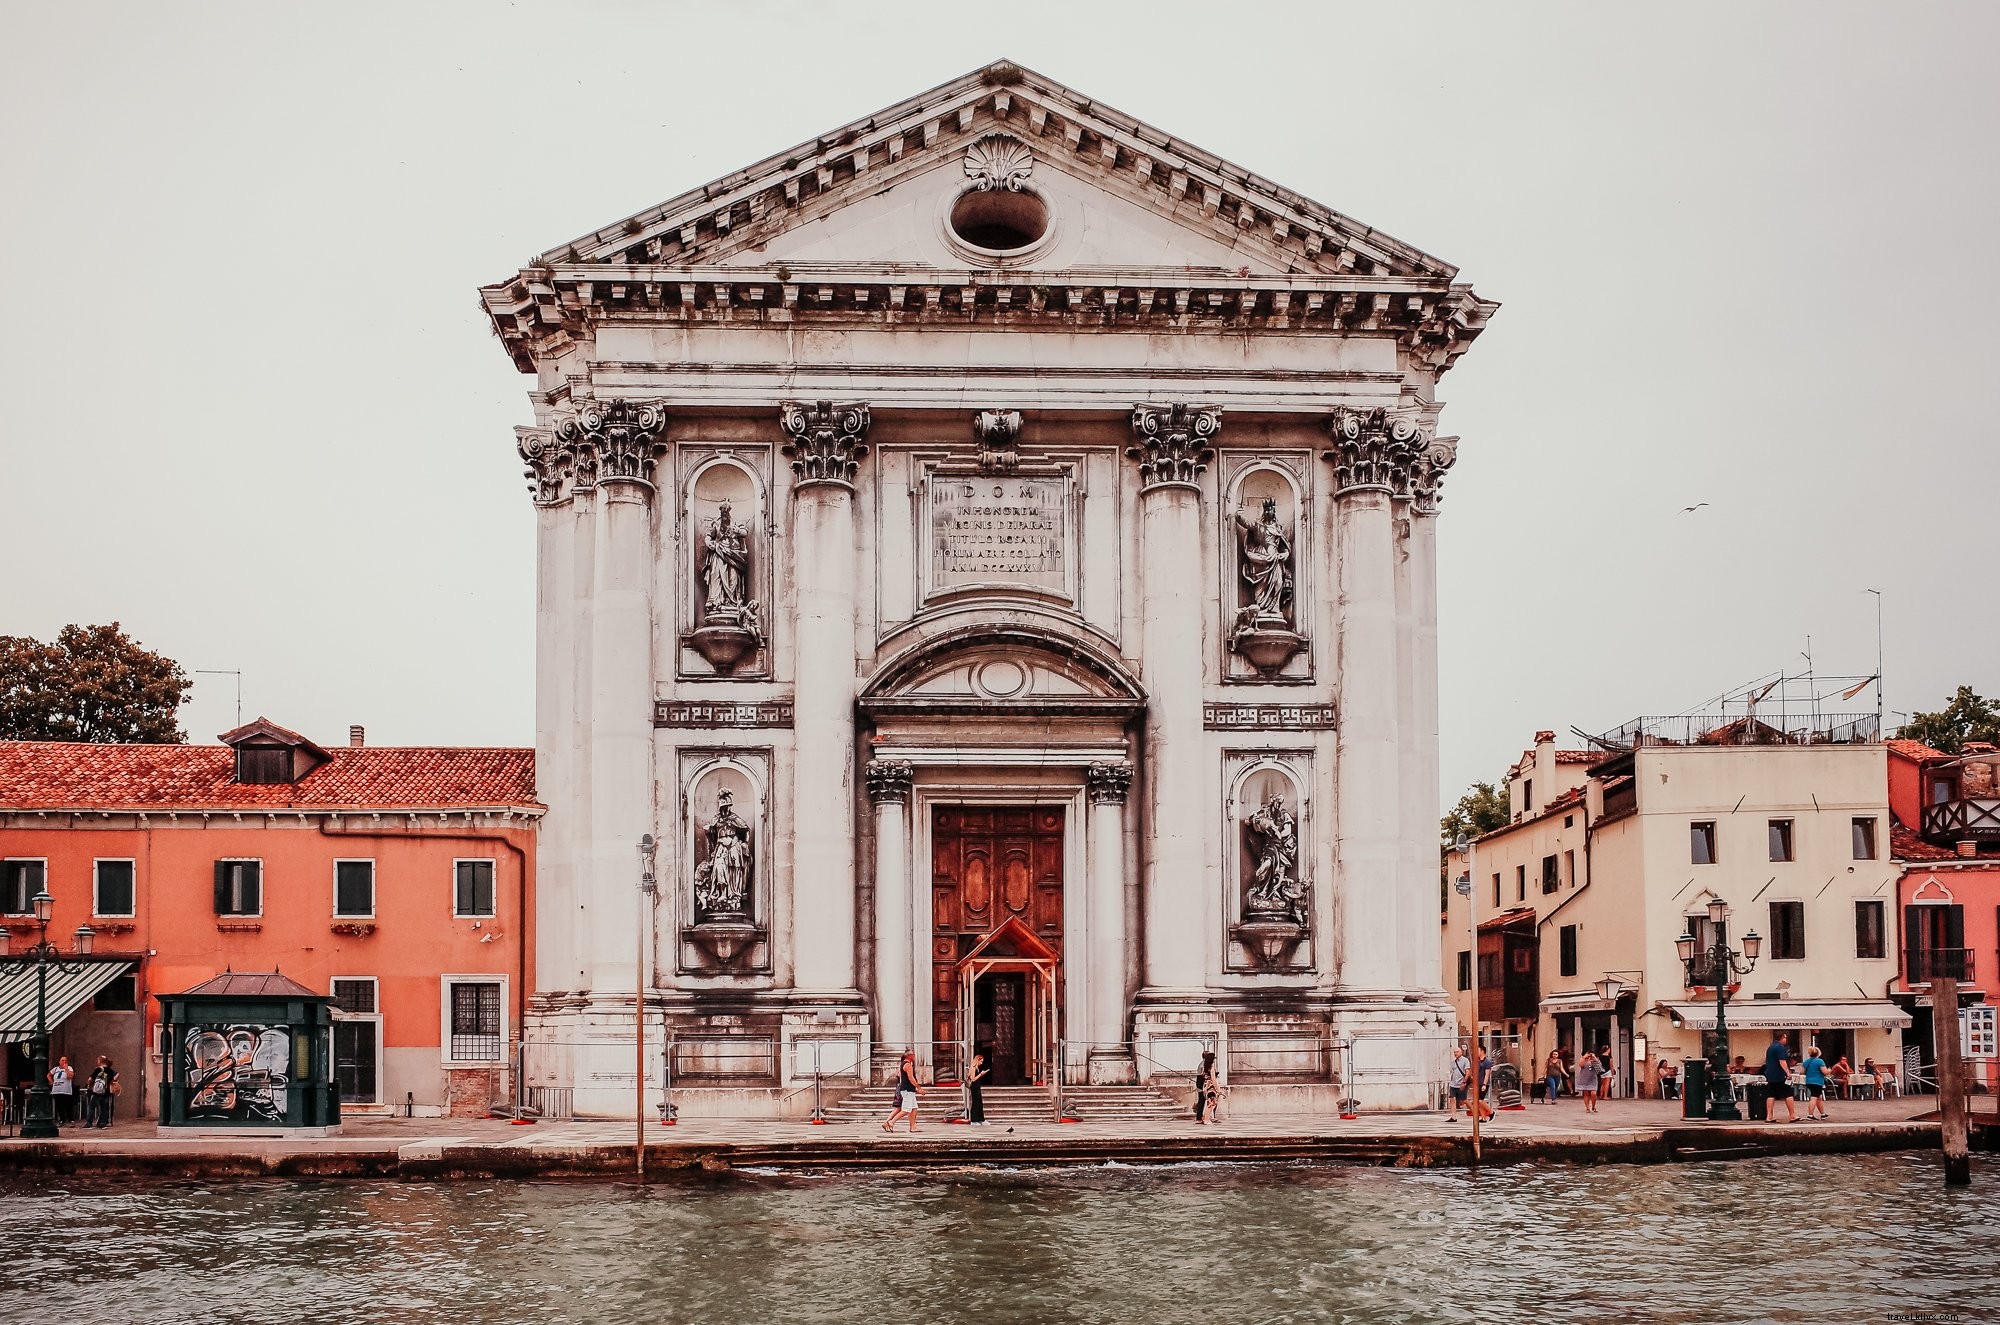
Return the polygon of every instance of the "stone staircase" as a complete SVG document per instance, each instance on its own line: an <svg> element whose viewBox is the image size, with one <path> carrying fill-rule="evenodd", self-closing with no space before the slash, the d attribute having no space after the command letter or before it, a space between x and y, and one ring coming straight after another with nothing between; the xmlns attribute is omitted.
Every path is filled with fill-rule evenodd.
<svg viewBox="0 0 2000 1325"><path fill-rule="evenodd" d="M1071 1113L1082 1122L1109 1122L1174 1120L1186 1116L1189 1111L1163 1090L1148 1086L1071 1086L1063 1094ZM986 1119L992 1124L1052 1121L1052 1096L1049 1088L1041 1086L986 1087L983 1096ZM883 1122L893 1109L893 1086L885 1084L865 1087L828 1106L826 1113L828 1123ZM963 1093L955 1086L926 1088L921 1099L920 1127L957 1116L962 1109Z"/></svg>

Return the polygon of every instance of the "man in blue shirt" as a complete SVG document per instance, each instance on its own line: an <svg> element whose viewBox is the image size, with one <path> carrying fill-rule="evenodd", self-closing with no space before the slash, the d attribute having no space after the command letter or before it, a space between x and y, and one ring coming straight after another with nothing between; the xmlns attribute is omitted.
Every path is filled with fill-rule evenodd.
<svg viewBox="0 0 2000 1325"><path fill-rule="evenodd" d="M1782 1098L1788 1112L1788 1121L1797 1121L1798 1117L1789 1079L1790 1050L1781 1032L1774 1032L1773 1039L1767 1050L1764 1065L1764 1076L1772 1102Z"/></svg>

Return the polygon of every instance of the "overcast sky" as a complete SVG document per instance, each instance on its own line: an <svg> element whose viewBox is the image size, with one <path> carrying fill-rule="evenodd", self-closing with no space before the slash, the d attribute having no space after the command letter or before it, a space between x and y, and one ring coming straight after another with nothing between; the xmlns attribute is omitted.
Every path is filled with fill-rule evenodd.
<svg viewBox="0 0 2000 1325"><path fill-rule="evenodd" d="M1670 713L1779 668L1856 674L1875 670L1874 586L1886 594L1888 708L1932 708L1958 682L2000 693L1995 347L1996 5L1228 5L551 4L89 5L0 5L0 237L14 267L0 337L0 633L51 636L64 622L113 620L191 669L240 669L243 707L332 742L361 721L375 743L531 744L533 525L510 430L530 418L526 387L494 340L475 293L543 250L1004 55L1450 261L1503 311L1443 386L1445 430L1464 438L1440 523L1443 764L1447 795L1505 768L1537 727L1605 729L1639 713ZM203 675L183 719L198 741L234 723L234 680Z"/></svg>

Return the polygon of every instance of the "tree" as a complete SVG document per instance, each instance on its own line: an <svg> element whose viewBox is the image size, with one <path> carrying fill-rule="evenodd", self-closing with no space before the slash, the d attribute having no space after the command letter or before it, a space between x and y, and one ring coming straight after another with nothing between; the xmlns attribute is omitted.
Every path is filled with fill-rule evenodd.
<svg viewBox="0 0 2000 1325"><path fill-rule="evenodd" d="M1917 740L1945 753L1958 754L1967 741L1981 741L2000 744L2000 701L1983 699L1968 686L1961 685L1943 708L1935 712L1915 712L1894 734L1897 738Z"/></svg>
<svg viewBox="0 0 2000 1325"><path fill-rule="evenodd" d="M176 713L192 684L176 661L142 647L114 624L64 627L53 644L26 637L0 636L0 739L76 741L102 743L180 743L185 740Z"/></svg>
<svg viewBox="0 0 2000 1325"><path fill-rule="evenodd" d="M1471 839L1510 823L1510 815L1507 794L1492 783L1482 781L1473 783L1455 805L1441 820L1442 838L1448 844L1461 832Z"/></svg>

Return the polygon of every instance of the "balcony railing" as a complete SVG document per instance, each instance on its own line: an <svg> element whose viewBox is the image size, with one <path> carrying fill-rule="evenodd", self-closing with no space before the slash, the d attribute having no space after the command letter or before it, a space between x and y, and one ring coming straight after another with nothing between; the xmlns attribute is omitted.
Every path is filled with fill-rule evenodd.
<svg viewBox="0 0 2000 1325"><path fill-rule="evenodd" d="M1925 806L1922 813L1921 833L1925 838L1950 843L1962 841L1987 842L2000 841L2000 799L1991 798L1949 800Z"/></svg>
<svg viewBox="0 0 2000 1325"><path fill-rule="evenodd" d="M1941 978L1950 978L1966 983L1974 978L1975 967L1973 951L1966 948L1907 948L1904 953L1905 980L1912 984L1924 983Z"/></svg>
<svg viewBox="0 0 2000 1325"><path fill-rule="evenodd" d="M1640 717L1589 740L1606 751L1624 751L1644 746L1718 746L1868 744L1880 739L1879 719L1873 714L1787 714L1773 711L1750 714L1707 714Z"/></svg>

